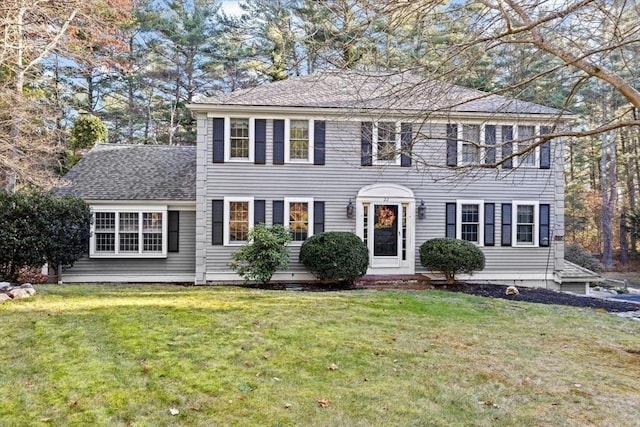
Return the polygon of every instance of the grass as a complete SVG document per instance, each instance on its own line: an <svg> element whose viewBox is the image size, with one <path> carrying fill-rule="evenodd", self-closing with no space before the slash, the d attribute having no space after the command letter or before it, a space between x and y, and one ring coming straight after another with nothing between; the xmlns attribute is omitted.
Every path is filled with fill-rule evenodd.
<svg viewBox="0 0 640 427"><path fill-rule="evenodd" d="M633 426L640 420L640 323L592 310L512 302L434 291L305 293L218 287L182 287L163 285L41 285L35 298L0 304L0 323L4 326L0 349L0 426L58 425L165 426L554 426Z"/></svg>

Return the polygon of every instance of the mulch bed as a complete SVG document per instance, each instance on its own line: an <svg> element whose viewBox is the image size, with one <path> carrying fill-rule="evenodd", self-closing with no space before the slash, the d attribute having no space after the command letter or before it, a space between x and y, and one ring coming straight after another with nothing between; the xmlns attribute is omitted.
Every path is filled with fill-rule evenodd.
<svg viewBox="0 0 640 427"><path fill-rule="evenodd" d="M332 285L321 285L314 283L307 283L295 285L273 282L268 284L258 285L244 285L248 287L276 290L284 290L314 292L339 291L365 289L387 290L391 289L408 290L421 290L436 289L485 297L496 298L518 301L599 309L609 312L621 312L640 311L640 304L608 300L604 299L565 293L553 290L538 288L518 287L519 295L506 295L507 286L499 285L464 283L457 283L453 285L430 285L411 283L397 283L393 285L386 283L378 283L372 282L355 286L350 286L344 283Z"/></svg>
<svg viewBox="0 0 640 427"><path fill-rule="evenodd" d="M613 301L599 298L569 294L562 292L539 288L534 288L518 287L519 294L510 296L505 293L507 286L466 283L459 283L454 285L440 288L444 290L487 297L546 304L551 304L600 309L610 312L619 312L640 311L640 305L638 304L617 301Z"/></svg>

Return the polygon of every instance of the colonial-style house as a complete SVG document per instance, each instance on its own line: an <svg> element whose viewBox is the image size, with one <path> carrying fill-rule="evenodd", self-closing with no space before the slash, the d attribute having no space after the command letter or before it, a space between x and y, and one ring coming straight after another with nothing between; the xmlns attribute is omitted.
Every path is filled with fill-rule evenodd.
<svg viewBox="0 0 640 427"><path fill-rule="evenodd" d="M94 148L67 176L67 184L58 193L80 195L91 204L95 215L89 253L72 268L63 271L62 281L178 281L202 284L240 281L230 266L231 254L247 241L247 231L256 223L283 224L292 231L290 269L275 274L273 280L302 281L313 278L297 261L299 247L308 236L325 231L351 231L364 239L370 251L369 274L389 275L422 273L438 277L420 266L419 247L424 241L441 236L469 240L481 248L486 258L486 269L473 275L475 281L561 288L563 263L563 199L562 142L543 137L562 124L563 111L404 74L367 74L339 71L289 79L194 102L190 107L197 118L197 147L180 147L100 145Z"/></svg>

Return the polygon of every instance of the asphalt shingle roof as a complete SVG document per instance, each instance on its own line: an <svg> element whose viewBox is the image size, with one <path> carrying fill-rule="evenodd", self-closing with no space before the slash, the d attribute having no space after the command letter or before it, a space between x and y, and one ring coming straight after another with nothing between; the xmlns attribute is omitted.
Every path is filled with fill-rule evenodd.
<svg viewBox="0 0 640 427"><path fill-rule="evenodd" d="M196 146L125 145L121 144L99 144L89 151L63 178L61 184L54 192L58 195L72 195L91 200L158 200L195 201Z"/></svg>
<svg viewBox="0 0 640 427"><path fill-rule="evenodd" d="M512 99L450 84L421 78L411 73L369 73L341 70L343 71L330 71L269 83L219 96L197 99L194 104L245 106L300 107L361 110L374 109L386 109L423 112L523 113L528 114L559 114L560 110L529 102Z"/></svg>
<svg viewBox="0 0 640 427"><path fill-rule="evenodd" d="M564 269L561 276L563 282L600 282L604 279L597 273L587 269L569 261L564 260Z"/></svg>

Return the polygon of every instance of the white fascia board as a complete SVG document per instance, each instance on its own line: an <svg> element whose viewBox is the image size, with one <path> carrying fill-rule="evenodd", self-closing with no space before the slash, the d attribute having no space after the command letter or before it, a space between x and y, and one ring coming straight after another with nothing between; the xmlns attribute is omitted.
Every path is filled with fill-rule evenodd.
<svg viewBox="0 0 640 427"><path fill-rule="evenodd" d="M290 118L295 116L321 118L328 118L359 121L368 120L378 120L382 117L401 121L423 123L427 117L429 122L438 122L447 123L460 120L479 121L490 123L496 122L515 123L513 121L552 124L558 121L563 122L578 119L577 115L570 113L566 113L559 118L558 114L528 113L473 112L445 111L427 111L378 108L379 109L329 108L278 106L230 105L208 104L192 104L188 107L194 111L207 113L207 117L219 117L250 114L257 118Z"/></svg>
<svg viewBox="0 0 640 427"><path fill-rule="evenodd" d="M93 207L119 207L134 208L147 209L150 207L169 207L169 210L196 210L196 202L194 201L151 200L105 200L85 199L85 202Z"/></svg>

